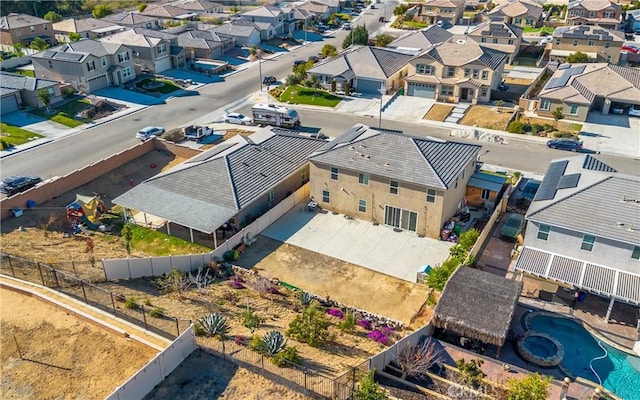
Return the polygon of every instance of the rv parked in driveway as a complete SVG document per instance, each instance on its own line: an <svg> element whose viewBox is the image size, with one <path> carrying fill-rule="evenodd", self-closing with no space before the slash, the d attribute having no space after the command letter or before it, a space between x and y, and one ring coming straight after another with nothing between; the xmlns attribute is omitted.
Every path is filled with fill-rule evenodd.
<svg viewBox="0 0 640 400"><path fill-rule="evenodd" d="M286 107L276 105L259 103L253 106L252 109L253 123L259 125L269 125L279 127L292 128L300 125L299 115L296 110L290 109Z"/></svg>

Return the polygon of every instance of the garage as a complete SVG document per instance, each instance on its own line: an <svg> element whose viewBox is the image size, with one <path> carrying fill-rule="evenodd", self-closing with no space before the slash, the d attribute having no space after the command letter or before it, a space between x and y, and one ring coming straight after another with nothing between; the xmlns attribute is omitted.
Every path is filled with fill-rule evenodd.
<svg viewBox="0 0 640 400"><path fill-rule="evenodd" d="M107 75L105 74L104 74L99 76L87 79L88 92L90 92L107 87L108 85Z"/></svg>
<svg viewBox="0 0 640 400"><path fill-rule="evenodd" d="M171 58L170 57L166 57L166 58L159 60L158 59L155 63L155 73L159 73L167 70L172 68Z"/></svg>
<svg viewBox="0 0 640 400"><path fill-rule="evenodd" d="M3 89L0 93L2 94L0 105L1 114L5 114L16 111L20 108L19 107L17 96L18 92L16 91Z"/></svg>
<svg viewBox="0 0 640 400"><path fill-rule="evenodd" d="M374 80L364 79L357 79L356 86L356 91L360 93L378 94L379 96L382 86L383 88L383 82Z"/></svg>
<svg viewBox="0 0 640 400"><path fill-rule="evenodd" d="M429 84L410 83L408 86L408 96L412 96L433 99L435 99L436 89L435 85Z"/></svg>

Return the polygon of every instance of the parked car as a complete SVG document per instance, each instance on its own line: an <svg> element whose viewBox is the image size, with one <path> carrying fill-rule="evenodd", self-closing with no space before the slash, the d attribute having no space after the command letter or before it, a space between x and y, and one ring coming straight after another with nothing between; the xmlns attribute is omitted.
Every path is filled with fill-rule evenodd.
<svg viewBox="0 0 640 400"><path fill-rule="evenodd" d="M306 64L307 61L299 59L294 61L292 69L295 71L296 67L300 66L301 65Z"/></svg>
<svg viewBox="0 0 640 400"><path fill-rule="evenodd" d="M277 81L276 77L272 76L264 76L263 79L263 85L271 85L276 83Z"/></svg>
<svg viewBox="0 0 640 400"><path fill-rule="evenodd" d="M315 55L312 55L308 57L308 61L312 61L314 63L318 62L320 59L319 57Z"/></svg>
<svg viewBox="0 0 640 400"><path fill-rule="evenodd" d="M143 128L136 133L136 139L138 139L144 141L152 137L162 135L165 131L166 130L162 127L154 126L150 126Z"/></svg>
<svg viewBox="0 0 640 400"><path fill-rule="evenodd" d="M518 239L518 237L522 232L524 225L524 216L520 214L516 213L508 213L504 224L501 230L500 235L501 239L507 241L516 242Z"/></svg>
<svg viewBox="0 0 640 400"><path fill-rule="evenodd" d="M522 207L524 206L528 206L534 198L540 186L541 182L537 180L529 179L520 190L521 192L521 197L518 201L518 205Z"/></svg>
<svg viewBox="0 0 640 400"><path fill-rule="evenodd" d="M561 138L559 139L555 139L547 141L547 147L554 149L565 150L569 151L578 152L583 150L583 142L573 138Z"/></svg>
<svg viewBox="0 0 640 400"><path fill-rule="evenodd" d="M244 125L250 125L252 121L251 118L240 113L228 113L224 115L224 122L233 124Z"/></svg>
<svg viewBox="0 0 640 400"><path fill-rule="evenodd" d="M637 47L632 45L625 45L621 47L621 52L625 52L634 54L638 54L640 50L640 48Z"/></svg>
<svg viewBox="0 0 640 400"><path fill-rule="evenodd" d="M633 116L640 117L640 105L638 104L634 104L636 105L632 105L629 110L628 113L629 116Z"/></svg>
<svg viewBox="0 0 640 400"><path fill-rule="evenodd" d="M24 191L33 187L42 181L41 177L33 176L11 176L6 178L0 182L0 192L10 195Z"/></svg>
<svg viewBox="0 0 640 400"><path fill-rule="evenodd" d="M498 90L501 91L507 91L509 90L509 86L503 82L501 82L498 87Z"/></svg>
<svg viewBox="0 0 640 400"><path fill-rule="evenodd" d="M538 44L541 46L546 46L551 40L551 38L543 38L543 40L542 38Z"/></svg>

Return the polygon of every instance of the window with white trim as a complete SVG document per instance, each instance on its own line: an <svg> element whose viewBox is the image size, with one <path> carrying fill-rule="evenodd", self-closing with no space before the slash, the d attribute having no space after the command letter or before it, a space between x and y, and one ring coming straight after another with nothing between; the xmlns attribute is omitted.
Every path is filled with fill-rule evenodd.
<svg viewBox="0 0 640 400"><path fill-rule="evenodd" d="M604 47L606 48L610 48L611 44L610 42L605 42L605 43Z"/></svg>
<svg viewBox="0 0 640 400"><path fill-rule="evenodd" d="M92 71L96 69L95 64L95 60L94 62L93 60L86 63L88 71Z"/></svg>
<svg viewBox="0 0 640 400"><path fill-rule="evenodd" d="M577 104L572 104L574 105L571 105L569 114L572 115L577 115L579 107Z"/></svg>
<svg viewBox="0 0 640 400"><path fill-rule="evenodd" d="M486 80L488 77L488 71L484 70L483 70L481 75L481 79L484 80Z"/></svg>
<svg viewBox="0 0 640 400"><path fill-rule="evenodd" d="M588 46L590 47L594 47L595 45L595 41L591 40L588 41Z"/></svg>
<svg viewBox="0 0 640 400"><path fill-rule="evenodd" d="M470 70L469 68L465 68L464 71L464 76L465 78L470 76Z"/></svg>
<svg viewBox="0 0 640 400"><path fill-rule="evenodd" d="M369 185L369 176L368 174L360 173L358 175L358 180L359 184L365 185Z"/></svg>
<svg viewBox="0 0 640 400"><path fill-rule="evenodd" d="M337 167L331 167L330 172L330 176L331 180L338 180L339 176L339 171Z"/></svg>
<svg viewBox="0 0 640 400"><path fill-rule="evenodd" d="M358 211L362 213L366 213L367 209L367 201L363 199L360 199L358 202Z"/></svg>
<svg viewBox="0 0 640 400"><path fill-rule="evenodd" d="M390 194L398 194L399 182L397 181L390 181Z"/></svg>
<svg viewBox="0 0 640 400"><path fill-rule="evenodd" d="M482 87L481 90L481 97L486 97L488 94L488 88L486 87Z"/></svg>
<svg viewBox="0 0 640 400"><path fill-rule="evenodd" d="M437 193L435 189L427 189L426 196L426 201L429 203L435 203L436 199L436 195Z"/></svg>
<svg viewBox="0 0 640 400"><path fill-rule="evenodd" d="M543 99L541 102L540 109L541 110L549 110L550 108L550 100Z"/></svg>
<svg viewBox="0 0 640 400"><path fill-rule="evenodd" d="M593 250L594 245L596 241L596 237L592 235L584 234L581 246L581 250L589 251L589 252Z"/></svg>
<svg viewBox="0 0 640 400"><path fill-rule="evenodd" d="M322 195L322 201L325 203L330 203L330 192L327 190L323 190Z"/></svg>
<svg viewBox="0 0 640 400"><path fill-rule="evenodd" d="M454 92L454 87L452 86L446 85L442 85L440 89L440 94L443 95L448 96L452 96Z"/></svg>
<svg viewBox="0 0 640 400"><path fill-rule="evenodd" d="M417 64L416 67L416 73L419 74L431 75L434 71L434 67L430 65L422 64Z"/></svg>
<svg viewBox="0 0 640 400"><path fill-rule="evenodd" d="M105 56L103 56L99 59L101 60L101 64L103 68L107 66L107 57Z"/></svg>
<svg viewBox="0 0 640 400"><path fill-rule="evenodd" d="M132 74L132 69L129 67L125 67L127 68L123 68L122 73L123 78L126 78L131 76Z"/></svg>
<svg viewBox="0 0 640 400"><path fill-rule="evenodd" d="M448 67L447 70L447 77L454 77L455 75L455 67Z"/></svg>
<svg viewBox="0 0 640 400"><path fill-rule="evenodd" d="M543 225L541 224L538 229L537 238L538 239L542 240L547 241L550 233L551 227L548 225Z"/></svg>
<svg viewBox="0 0 640 400"><path fill-rule="evenodd" d="M165 54L167 51L167 45L164 43L162 43L157 46L157 52L158 56Z"/></svg>
<svg viewBox="0 0 640 400"><path fill-rule="evenodd" d="M579 42L576 38L574 41L573 39L573 46L576 47L577 47Z"/></svg>
<svg viewBox="0 0 640 400"><path fill-rule="evenodd" d="M270 190L268 193L268 202L272 202L273 201L275 197L275 193L274 190Z"/></svg>
<svg viewBox="0 0 640 400"><path fill-rule="evenodd" d="M615 18L615 12L605 12L604 15L605 18L609 18L611 19Z"/></svg>
<svg viewBox="0 0 640 400"><path fill-rule="evenodd" d="M475 79L479 78L478 77L479 72L478 69L473 69L473 73L472 77Z"/></svg>
<svg viewBox="0 0 640 400"><path fill-rule="evenodd" d="M130 60L129 59L129 53L127 52L123 52L118 54L118 59L119 63Z"/></svg>

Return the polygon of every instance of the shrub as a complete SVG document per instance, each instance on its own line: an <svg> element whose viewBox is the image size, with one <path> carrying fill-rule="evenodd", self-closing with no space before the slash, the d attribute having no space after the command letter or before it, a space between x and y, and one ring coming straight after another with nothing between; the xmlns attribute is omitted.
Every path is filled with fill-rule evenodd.
<svg viewBox="0 0 640 400"><path fill-rule="evenodd" d="M387 326L383 326L377 329L387 336L391 336L391 335L395 334L395 332L393 328Z"/></svg>
<svg viewBox="0 0 640 400"><path fill-rule="evenodd" d="M547 399L549 395L552 378L547 376L544 376L536 372L536 373L527 375L519 379L515 378L511 378L507 380L509 391L508 400L543 400Z"/></svg>
<svg viewBox="0 0 640 400"><path fill-rule="evenodd" d="M231 277L231 281L229 282L229 286L235 289L240 289L244 288L244 285L239 277L234 275L234 276Z"/></svg>
<svg viewBox="0 0 640 400"><path fill-rule="evenodd" d="M355 400L387 400L388 397L383 389L375 381L374 377L375 369L371 369L359 382L353 396Z"/></svg>
<svg viewBox="0 0 640 400"><path fill-rule="evenodd" d="M150 298L148 297L147 296L144 300L144 305L147 306L152 306L152 303Z"/></svg>
<svg viewBox="0 0 640 400"><path fill-rule="evenodd" d="M262 341L260 337L258 336L253 336L248 346L249 348L250 349L259 353L262 353Z"/></svg>
<svg viewBox="0 0 640 400"><path fill-rule="evenodd" d="M345 315L343 320L338 323L338 328L343 332L352 332L356 324L356 320L355 315L351 312L347 312Z"/></svg>
<svg viewBox="0 0 640 400"><path fill-rule="evenodd" d="M257 314L253 309L247 308L241 315L241 319L243 326L248 327L252 333L261 323L263 323L265 319Z"/></svg>
<svg viewBox="0 0 640 400"><path fill-rule="evenodd" d="M330 323L323 313L315 306L311 305L305 309L301 316L299 315L290 323L287 331L287 335L294 339L304 343L306 343L312 347L317 347L322 343L330 339L330 334L328 330Z"/></svg>
<svg viewBox="0 0 640 400"><path fill-rule="evenodd" d="M536 135L541 132L544 131L544 126L539 124L534 124L532 125L531 126L531 133L535 135Z"/></svg>
<svg viewBox="0 0 640 400"><path fill-rule="evenodd" d="M164 309L157 307L156 307L149 312L149 315L154 318L162 318L165 316L165 312Z"/></svg>
<svg viewBox="0 0 640 400"><path fill-rule="evenodd" d="M261 340L262 344L261 349L262 349L262 353L270 357L272 357L284 350L286 347L287 340L281 332L273 330L269 332L263 336Z"/></svg>
<svg viewBox="0 0 640 400"><path fill-rule="evenodd" d="M344 319L344 313L339 309L332 308L328 310L327 313L328 314L332 316L336 317L340 319Z"/></svg>
<svg viewBox="0 0 640 400"><path fill-rule="evenodd" d="M160 136L164 139L175 143L179 142L185 137L184 134L183 130L179 128L175 128L169 130Z"/></svg>
<svg viewBox="0 0 640 400"><path fill-rule="evenodd" d="M428 295L427 298L426 302L427 306L432 307L436 305L437 304L437 300L432 290Z"/></svg>
<svg viewBox="0 0 640 400"><path fill-rule="evenodd" d="M301 292L299 296L300 301L303 306L306 307L310 306L314 299L313 295L307 292Z"/></svg>
<svg viewBox="0 0 640 400"><path fill-rule="evenodd" d="M487 376L481 369L482 364L483 366L484 361L480 359L473 359L467 362L462 358L456 361L456 366L460 372L461 376L460 378L462 383L466 385L475 389L481 386L483 379Z"/></svg>
<svg viewBox="0 0 640 400"><path fill-rule="evenodd" d="M575 136L573 133L569 132L558 131L553 133L553 137L558 138L574 138Z"/></svg>
<svg viewBox="0 0 640 400"><path fill-rule="evenodd" d="M206 332L203 327L199 323L195 323L194 326L194 333L195 335L200 337L202 336L206 336Z"/></svg>
<svg viewBox="0 0 640 400"><path fill-rule="evenodd" d="M224 339L228 333L230 328L225 317L218 313L214 313L203 316L198 322L204 330L207 336L213 337L217 337L219 339Z"/></svg>
<svg viewBox="0 0 640 400"><path fill-rule="evenodd" d="M519 121L512 121L508 126L507 131L511 133L524 134L525 132L525 125L523 122Z"/></svg>
<svg viewBox="0 0 640 400"><path fill-rule="evenodd" d="M124 303L125 308L130 309L135 309L139 308L139 305L135 297L128 297L125 301L125 305Z"/></svg>
<svg viewBox="0 0 640 400"><path fill-rule="evenodd" d="M378 343L384 344L386 345L387 344L389 340L388 336L379 330L376 329L368 334L367 337L374 341Z"/></svg>
<svg viewBox="0 0 640 400"><path fill-rule="evenodd" d="M271 360L275 365L281 367L285 366L287 361L296 364L300 364L300 359L297 348L294 346L288 347L284 350L276 354Z"/></svg>
<svg viewBox="0 0 640 400"><path fill-rule="evenodd" d="M370 320L364 319L362 319L357 321L357 324L361 327L366 330L371 330L372 328L372 323Z"/></svg>

